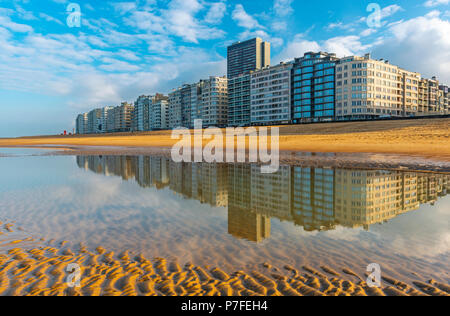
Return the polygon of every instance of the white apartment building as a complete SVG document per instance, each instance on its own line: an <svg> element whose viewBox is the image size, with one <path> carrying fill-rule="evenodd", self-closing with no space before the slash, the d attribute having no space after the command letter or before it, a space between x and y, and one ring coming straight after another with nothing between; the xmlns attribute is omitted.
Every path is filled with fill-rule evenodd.
<svg viewBox="0 0 450 316"><path fill-rule="evenodd" d="M164 130L169 128L169 103L167 99L161 99L151 103L149 113L149 130Z"/></svg>
<svg viewBox="0 0 450 316"><path fill-rule="evenodd" d="M82 113L84 114L80 114L77 116L76 125L76 134L86 134L87 132L88 113Z"/></svg>
<svg viewBox="0 0 450 316"><path fill-rule="evenodd" d="M218 127L226 127L228 123L228 79L225 77L211 77L208 79L203 81L203 86L201 90L201 108L200 112L203 123L203 127L209 127L213 126Z"/></svg>
<svg viewBox="0 0 450 316"><path fill-rule="evenodd" d="M182 93L182 88L179 88L169 93L169 127L170 129L174 129L180 127L182 127L183 117L182 112L183 114Z"/></svg>
<svg viewBox="0 0 450 316"><path fill-rule="evenodd" d="M149 129L149 109L151 102L151 96L147 95L142 95L136 100L135 105L135 113L136 125L137 131L148 131Z"/></svg>
<svg viewBox="0 0 450 316"><path fill-rule="evenodd" d="M101 133L107 133L108 131L108 120L111 115L113 118L114 108L115 107L105 107L101 109L101 116L99 124L99 128Z"/></svg>
<svg viewBox="0 0 450 316"><path fill-rule="evenodd" d="M251 74L251 87L250 91L251 97L251 107L250 111L251 125L288 124L291 120L291 72L293 67L293 63L282 63L276 66L269 67L256 71Z"/></svg>
<svg viewBox="0 0 450 316"><path fill-rule="evenodd" d="M387 60L372 60L369 53L363 57L354 56L341 59L336 68L336 117L338 120L355 119L367 119L381 117L400 117L404 116L406 106L404 106L404 97L407 96L404 92L404 83L409 83L413 76L412 73L407 73L398 67L390 64ZM418 87L418 80L414 85L411 81L411 86ZM413 101L409 99L408 106L412 106ZM408 94L413 92L410 89Z"/></svg>

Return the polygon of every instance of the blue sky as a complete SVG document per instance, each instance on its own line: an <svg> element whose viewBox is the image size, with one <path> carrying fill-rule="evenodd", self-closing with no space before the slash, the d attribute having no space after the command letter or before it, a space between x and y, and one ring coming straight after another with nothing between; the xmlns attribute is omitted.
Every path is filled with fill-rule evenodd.
<svg viewBox="0 0 450 316"><path fill-rule="evenodd" d="M81 26L69 28L67 7L72 1L58 0L0 0L0 137L59 133L73 128L76 114L100 106L117 105L122 101L133 102L140 94L167 93L173 88L183 83L192 82L211 75L222 75L226 73L226 46L235 41L259 36L272 43L272 64L303 55L304 51L317 50L334 52L341 56L371 52L376 58L384 58L406 69L421 72L425 77L438 76L445 84L450 84L450 0L405 0L376 2L382 10L380 25L373 25L367 6L376 0L309 1L303 0L154 0L129 1L74 1L81 8Z"/></svg>

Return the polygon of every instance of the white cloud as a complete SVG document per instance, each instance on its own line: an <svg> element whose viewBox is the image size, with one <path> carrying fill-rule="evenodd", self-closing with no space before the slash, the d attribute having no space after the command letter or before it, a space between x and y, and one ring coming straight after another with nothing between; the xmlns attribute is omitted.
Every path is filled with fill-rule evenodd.
<svg viewBox="0 0 450 316"><path fill-rule="evenodd" d="M236 5L232 15L233 20L237 22L238 25L244 28L248 29L263 28L254 17L253 17L246 12L242 4L237 4L239 5Z"/></svg>
<svg viewBox="0 0 450 316"><path fill-rule="evenodd" d="M446 5L450 4L450 0L427 0L424 4L425 7L432 7L442 5Z"/></svg>
<svg viewBox="0 0 450 316"><path fill-rule="evenodd" d="M383 19L391 16L398 12L403 10L403 8L397 5L391 5L386 7L381 10L381 18Z"/></svg>
<svg viewBox="0 0 450 316"><path fill-rule="evenodd" d="M172 0L166 9L154 10L150 8L142 8L129 4L116 5L116 9L122 14L127 15L124 19L125 23L136 28L140 31L145 31L151 36L159 35L168 37L162 42L170 43L169 37L173 36L181 38L188 42L197 43L201 40L207 40L221 38L225 35L224 31L214 27L210 27L209 24L214 24L219 23L225 13L226 6L222 3L212 3L204 21L200 21L196 16L206 7L196 0ZM158 46L161 51L161 42Z"/></svg>
<svg viewBox="0 0 450 316"><path fill-rule="evenodd" d="M64 25L64 23L57 19L47 14L41 12L39 15L40 18L46 20L48 22L54 22L61 25Z"/></svg>
<svg viewBox="0 0 450 316"><path fill-rule="evenodd" d="M222 2L218 2L216 3L212 3L208 12L204 20L206 23L213 24L219 24L223 21L222 20L226 13L227 7L226 9L226 4Z"/></svg>
<svg viewBox="0 0 450 316"><path fill-rule="evenodd" d="M387 37L378 45L374 49L374 53L381 57L388 58L394 63L407 69L417 71L428 77L436 75L445 83L450 83L450 35L450 21L441 19L438 11L434 11L424 16L411 19L394 25L390 27Z"/></svg>
<svg viewBox="0 0 450 316"><path fill-rule="evenodd" d="M0 26L2 26L9 29L14 32L25 33L34 31L33 30L33 29L30 25L16 23L11 20L9 16L3 15L4 16L0 16Z"/></svg>
<svg viewBox="0 0 450 316"><path fill-rule="evenodd" d="M285 17L293 13L294 10L293 9L291 5L293 1L294 0L274 0L274 10L276 15L280 17Z"/></svg>
<svg viewBox="0 0 450 316"><path fill-rule="evenodd" d="M299 34L294 39L294 40L287 44L286 48L279 54L281 55L275 57L275 60L280 61L292 60L297 57L302 57L304 53L311 51L317 52L320 51L324 51L337 54L338 57L348 56L358 54L362 54L371 46L363 44L358 36L340 36L331 38L320 42L307 40L304 36L304 34Z"/></svg>

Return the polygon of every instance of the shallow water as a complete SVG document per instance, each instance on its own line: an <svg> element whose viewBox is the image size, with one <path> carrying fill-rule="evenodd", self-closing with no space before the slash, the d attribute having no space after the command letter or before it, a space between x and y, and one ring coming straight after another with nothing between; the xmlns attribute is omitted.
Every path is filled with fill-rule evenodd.
<svg viewBox="0 0 450 316"><path fill-rule="evenodd" d="M102 246L119 252L125 249L151 257L177 258L181 264L188 262L219 267L232 271L239 269L258 269L264 261L280 267L286 264L301 266L306 264L314 266L327 265L339 268L346 267L362 274L370 263L380 263L383 273L405 280L418 279L417 274L424 280L431 278L449 283L450 279L450 197L450 176L441 174L389 171L307 168L283 165L278 173L271 175L261 175L259 166L245 165L198 164L175 163L164 157L86 156L35 156L0 157L0 221L15 221L24 231L38 238L68 240L75 247L80 241L90 247Z"/></svg>

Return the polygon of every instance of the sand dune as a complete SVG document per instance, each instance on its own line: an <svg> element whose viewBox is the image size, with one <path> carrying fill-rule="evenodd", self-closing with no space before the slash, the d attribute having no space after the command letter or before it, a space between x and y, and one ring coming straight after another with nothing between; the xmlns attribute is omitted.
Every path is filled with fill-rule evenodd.
<svg viewBox="0 0 450 316"><path fill-rule="evenodd" d="M263 262L264 272L250 271L238 271L230 274L216 267L201 267L188 263L182 266L176 261L168 261L162 258L147 259L141 255L133 256L127 251L117 254L108 251L102 247L97 247L95 251L91 251L81 244L76 250L65 247L65 242L55 245L51 242L40 241L40 246L20 248L21 243L34 241L29 238L25 240L16 240L17 248L13 248L0 255L0 295L15 296L137 296L298 296L450 296L450 286L431 280L427 283L416 281L412 285L383 275L384 286L380 288L369 287L365 281L366 276L360 276L347 268L335 269L325 266L317 268L306 266L298 268L286 265L281 269ZM79 268L79 287L70 287L68 282L78 281L68 269L69 264L76 264ZM4 241L7 235L13 233L13 224L5 224L0 241Z"/></svg>

